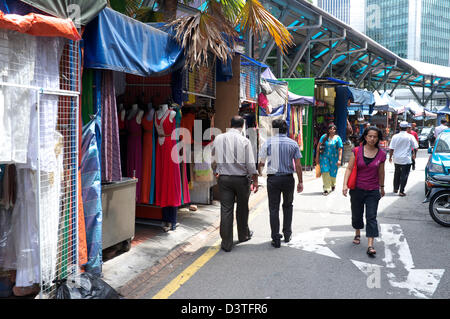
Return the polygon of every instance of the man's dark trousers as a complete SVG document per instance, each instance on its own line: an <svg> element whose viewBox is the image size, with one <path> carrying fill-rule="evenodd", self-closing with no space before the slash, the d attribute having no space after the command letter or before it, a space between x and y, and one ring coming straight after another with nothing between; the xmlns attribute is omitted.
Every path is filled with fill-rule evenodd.
<svg viewBox="0 0 450 319"><path fill-rule="evenodd" d="M233 239L234 203L237 202L236 217L238 236L239 241L245 241L249 235L248 219L249 215L249 209L248 204L250 193L250 182L247 176L228 176L220 175L218 181L220 193L221 210L220 233L222 240L221 246L226 250L231 250L233 245Z"/></svg>
<svg viewBox="0 0 450 319"><path fill-rule="evenodd" d="M280 227L279 213L281 197L281 193L283 196L283 203L282 207L283 211L283 227L282 231L286 239L291 237L292 232L291 223L292 225L293 199L295 184L294 176L291 174L289 175L283 175L279 176L273 175L269 175L267 179L267 189L270 215L271 235L272 239L275 240L282 238L279 233Z"/></svg>
<svg viewBox="0 0 450 319"><path fill-rule="evenodd" d="M400 190L400 193L404 193L408 178L410 172L411 164L404 164L406 165L399 164L395 164L394 181L393 180L394 191Z"/></svg>

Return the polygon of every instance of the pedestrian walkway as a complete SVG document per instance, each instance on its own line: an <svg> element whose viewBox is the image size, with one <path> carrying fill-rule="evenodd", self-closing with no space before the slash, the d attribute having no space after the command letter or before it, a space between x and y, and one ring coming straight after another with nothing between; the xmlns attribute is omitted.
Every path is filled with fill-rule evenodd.
<svg viewBox="0 0 450 319"><path fill-rule="evenodd" d="M153 276L170 264L174 259L186 252L195 252L207 242L209 235L217 231L217 236L220 223L220 201L213 201L212 205L198 205L198 211L191 211L187 208L181 208L178 213L178 220L180 224L175 231L164 232L161 227L148 225L136 224L135 236L132 242L130 251L116 255L113 249L104 250L103 279L122 295L126 297L144 282L151 280ZM262 186L258 192L250 194L249 209L253 209L266 198L266 177L260 177L259 182ZM315 171L303 172L304 182L310 181L315 178Z"/></svg>

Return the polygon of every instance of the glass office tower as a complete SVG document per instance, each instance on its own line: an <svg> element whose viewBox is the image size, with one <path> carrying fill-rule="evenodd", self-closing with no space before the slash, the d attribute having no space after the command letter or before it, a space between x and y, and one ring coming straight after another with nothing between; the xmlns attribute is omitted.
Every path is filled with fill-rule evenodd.
<svg viewBox="0 0 450 319"><path fill-rule="evenodd" d="M366 25L365 29L367 35L382 45L403 58L447 66L450 66L450 1L436 0L366 0Z"/></svg>

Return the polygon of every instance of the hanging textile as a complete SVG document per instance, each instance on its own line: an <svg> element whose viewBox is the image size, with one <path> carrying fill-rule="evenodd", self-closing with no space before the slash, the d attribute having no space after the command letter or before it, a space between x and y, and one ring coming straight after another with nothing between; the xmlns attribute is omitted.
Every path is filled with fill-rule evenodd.
<svg viewBox="0 0 450 319"><path fill-rule="evenodd" d="M95 115L94 108L93 86L94 84L94 70L90 69L84 69L82 77L82 97L81 95L82 103L81 111L82 117L82 122L85 126L91 119L91 115Z"/></svg>
<svg viewBox="0 0 450 319"><path fill-rule="evenodd" d="M101 95L102 129L102 142L101 147L102 167L101 171L102 175L102 182L108 182L119 181L122 179L119 134L118 119L116 105L115 90L113 76L113 72L108 70L103 70L102 75Z"/></svg>
<svg viewBox="0 0 450 319"><path fill-rule="evenodd" d="M154 190L154 176L155 172L154 159L155 154L154 151L155 147L154 140L155 142L154 125L154 109L152 109L144 115L142 119L143 137L143 145L142 168L142 173L141 196L140 198L142 203L153 204L154 198L153 192Z"/></svg>
<svg viewBox="0 0 450 319"><path fill-rule="evenodd" d="M99 158L99 149L97 141L97 137L100 133L101 124L99 115L89 122L83 129L81 150L82 154L81 169L82 193L85 220L87 248L88 252L88 262L84 265L86 271L96 274L101 274L102 252L102 214L101 191L101 175L100 171L101 165Z"/></svg>
<svg viewBox="0 0 450 319"><path fill-rule="evenodd" d="M26 163L27 157L32 99L35 92L31 89L8 86L1 86L0 91L0 163ZM0 69L2 73L4 82L26 86L30 86L34 77L36 52L36 37L5 30L0 30L0 46L6 50L0 57Z"/></svg>
<svg viewBox="0 0 450 319"><path fill-rule="evenodd" d="M181 203L184 204L190 203L189 185L188 184L186 165L186 156L185 152L186 147L183 147L183 145L180 141L180 132L179 128L181 127L182 115L180 108L176 107L174 110L176 113L176 117L175 115L177 133L176 135L176 139L178 154L178 159L180 171L181 195ZM179 154L181 150L182 154ZM186 146L189 147L191 146Z"/></svg>

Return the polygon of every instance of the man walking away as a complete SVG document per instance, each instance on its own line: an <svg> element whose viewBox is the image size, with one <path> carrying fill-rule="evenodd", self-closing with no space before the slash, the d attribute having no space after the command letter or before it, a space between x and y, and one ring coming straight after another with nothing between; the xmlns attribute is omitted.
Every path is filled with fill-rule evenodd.
<svg viewBox="0 0 450 319"><path fill-rule="evenodd" d="M296 172L298 179L297 192L303 192L302 169L300 160L302 156L298 145L295 141L287 137L287 125L285 121L281 119L273 120L272 126L276 134L267 140L261 148L260 153L259 172L261 172L267 158L267 188L270 216L270 221L272 242L272 246L280 249L282 236L279 232L280 227L279 214L280 198L283 193L283 226L282 230L285 242L289 242L292 235L292 227L293 199L295 184L293 173Z"/></svg>
<svg viewBox="0 0 450 319"><path fill-rule="evenodd" d="M240 116L234 116L231 121L231 129L215 138L213 145L213 167L214 173L218 179L221 207L220 234L222 239L221 248L227 252L231 251L233 244L233 235L234 203L237 202L236 215L238 238L239 242L244 242L249 240L252 236L253 232L249 230L248 224L249 210L248 204L250 193L250 176L252 177L255 194L258 189L258 174L251 144L249 140L241 134L244 124L244 119Z"/></svg>
<svg viewBox="0 0 450 319"><path fill-rule="evenodd" d="M441 120L441 125L435 128L434 135L435 138L437 138L442 131L448 128L447 123L448 122L444 119Z"/></svg>
<svg viewBox="0 0 450 319"><path fill-rule="evenodd" d="M394 193L397 193L399 190L399 196L406 196L404 191L406 186L413 158L415 158L415 152L418 148L418 144L416 140L412 135L407 133L408 122L404 121L400 123L400 132L394 135L389 146L390 152L389 151L390 156L389 160L392 164L392 160L394 160L395 168L394 179L393 183L394 189Z"/></svg>

